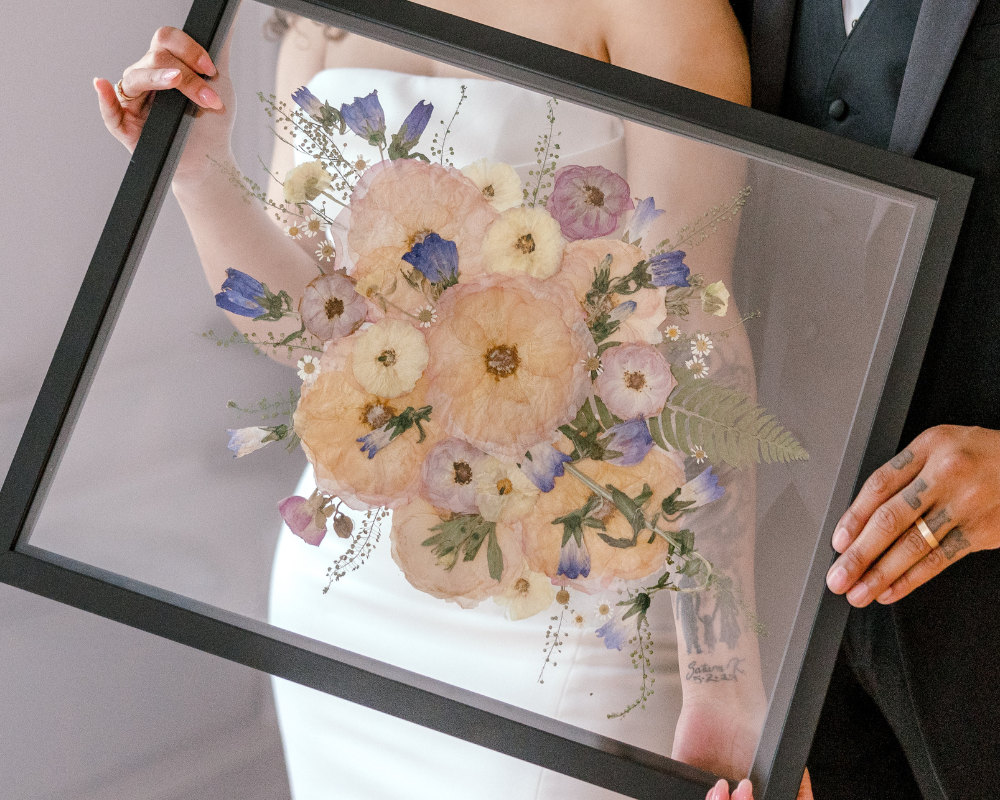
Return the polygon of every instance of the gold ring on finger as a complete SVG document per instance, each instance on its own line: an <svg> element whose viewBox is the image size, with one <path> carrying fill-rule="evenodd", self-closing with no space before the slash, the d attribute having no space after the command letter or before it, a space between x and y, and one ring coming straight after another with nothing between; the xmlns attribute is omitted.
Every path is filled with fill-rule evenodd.
<svg viewBox="0 0 1000 800"><path fill-rule="evenodd" d="M142 95L130 96L125 93L122 87L122 79L119 80L114 87L115 92L121 102L133 101L137 99Z"/></svg>
<svg viewBox="0 0 1000 800"><path fill-rule="evenodd" d="M939 543L931 530L922 517L923 516L918 516L914 523L921 535L930 547L932 551L938 547Z"/></svg>

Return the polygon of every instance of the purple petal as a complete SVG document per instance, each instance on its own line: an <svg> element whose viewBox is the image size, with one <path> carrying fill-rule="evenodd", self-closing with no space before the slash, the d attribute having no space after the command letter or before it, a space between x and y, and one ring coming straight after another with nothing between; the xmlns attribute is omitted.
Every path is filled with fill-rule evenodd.
<svg viewBox="0 0 1000 800"><path fill-rule="evenodd" d="M400 131L403 141L403 146L408 149L415 146L429 121L433 111L433 105L421 100L411 111L404 121Z"/></svg>
<svg viewBox="0 0 1000 800"><path fill-rule="evenodd" d="M628 232L629 240L634 242L643 238L646 234L651 224L660 216L666 212L661 209L656 209L653 197L649 197L639 202L628 224Z"/></svg>
<svg viewBox="0 0 1000 800"><path fill-rule="evenodd" d="M616 614L601 627L597 629L596 634L599 638L603 638L606 649L612 649L621 650L627 641L629 634L629 630L626 624Z"/></svg>
<svg viewBox="0 0 1000 800"><path fill-rule="evenodd" d="M353 103L341 105L341 114L348 127L357 135L368 140L373 145L380 141L384 141L385 127L385 121L384 112L378 99L377 90L362 98L356 96Z"/></svg>
<svg viewBox="0 0 1000 800"><path fill-rule="evenodd" d="M357 439L357 442L362 444L361 451L367 453L369 459L373 458L377 452L389 444L392 437L390 432L384 427L377 429L363 437Z"/></svg>
<svg viewBox="0 0 1000 800"><path fill-rule="evenodd" d="M321 111L323 104L309 89L304 86L298 89L291 95L294 102L305 112L310 116L320 122L322 117Z"/></svg>
<svg viewBox="0 0 1000 800"><path fill-rule="evenodd" d="M689 267L682 262L687 254L683 251L672 251L654 256L649 260L651 277L651 281L656 287L674 286L689 287L688 277L690 273Z"/></svg>
<svg viewBox="0 0 1000 800"><path fill-rule="evenodd" d="M607 433L610 438L601 441L610 450L621 452L621 456L606 461L617 466L629 467L641 463L653 446L653 440L646 421L641 415L633 419L616 425L608 429Z"/></svg>
<svg viewBox="0 0 1000 800"><path fill-rule="evenodd" d="M458 257L457 246L455 242L444 239L436 233L430 233L421 242L414 244L410 252L403 255L402 259L413 266L425 276L431 283L452 282L457 279L458 271Z"/></svg>
<svg viewBox="0 0 1000 800"><path fill-rule="evenodd" d="M572 580L589 576L591 566L589 552L583 540L578 546L575 536L570 536L569 540L561 549L557 575L563 575Z"/></svg>
<svg viewBox="0 0 1000 800"><path fill-rule="evenodd" d="M690 510L718 500L725 494L725 488L719 485L719 479L710 466L695 478L684 485L677 499L678 502L694 502L694 506L689 507Z"/></svg>
<svg viewBox="0 0 1000 800"><path fill-rule="evenodd" d="M281 501L278 506L279 510L284 521L291 531L310 545L317 546L321 543L327 532L325 528L318 528L315 524L316 513L308 499L298 496L291 496Z"/></svg>
<svg viewBox="0 0 1000 800"><path fill-rule="evenodd" d="M528 451L520 466L521 470L541 492L550 492L554 488L555 478L564 476L564 464L572 460L570 456L561 452L550 444L538 446Z"/></svg>

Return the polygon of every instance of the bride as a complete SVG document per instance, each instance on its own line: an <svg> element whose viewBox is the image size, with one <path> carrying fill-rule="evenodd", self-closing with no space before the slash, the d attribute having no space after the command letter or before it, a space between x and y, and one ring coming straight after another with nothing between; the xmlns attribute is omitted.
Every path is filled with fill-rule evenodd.
<svg viewBox="0 0 1000 800"><path fill-rule="evenodd" d="M765 706L755 638L748 630L719 658L739 658L745 669L739 682L705 684L683 679L692 652L681 609L672 615L665 603L649 617L656 644L657 693L645 709L608 721L609 704L634 700L637 682L626 653L608 651L590 630L577 632L538 685L549 612L517 623L501 620L502 610L486 602L471 613L421 594L407 585L392 562L386 541L363 569L321 594L330 557L282 529L272 576L271 623L543 713L732 778L744 778L750 766ZM160 28L147 52L114 86L107 80L94 81L108 131L133 150L156 90L177 88L201 108L174 176L173 189L189 225L211 287L216 291L232 267L297 298L316 275L316 240L291 240L257 204L248 204L212 162L234 163L229 144L236 102L228 76L228 43L215 65L202 48L176 28ZM359 798L534 798L618 796L277 679L274 687L293 796L298 800L331 796ZM388 120L400 120L418 100L433 101L436 115L449 116L465 85L469 94L449 142L457 168L485 155L514 165L523 181L534 164L535 139L546 123L546 98L298 17L275 16L286 29L277 66L276 96L287 101L300 86L335 105L377 89ZM425 5L738 103L749 104L749 70L743 37L726 0L607 0L487 3L476 0L433 0ZM665 212L648 238L662 239L739 189L743 163L710 147L567 103L556 108L564 163L599 164L626 176L634 197L653 196ZM725 509L716 510L717 530L699 537L699 548L741 586L748 605L753 601L752 479L730 476ZM691 252L688 262L710 282L729 281L734 225ZM730 384L754 392L746 341L736 334L718 349ZM277 142L270 171L280 177L294 166L294 151ZM308 497L313 487L310 469L295 493ZM254 330L246 318L229 315L240 330ZM739 537L723 528L739 516ZM696 309L689 324L709 328ZM272 180L270 196L281 197L281 187ZM713 525L710 513L702 517L701 528ZM281 337L281 322L268 326Z"/></svg>

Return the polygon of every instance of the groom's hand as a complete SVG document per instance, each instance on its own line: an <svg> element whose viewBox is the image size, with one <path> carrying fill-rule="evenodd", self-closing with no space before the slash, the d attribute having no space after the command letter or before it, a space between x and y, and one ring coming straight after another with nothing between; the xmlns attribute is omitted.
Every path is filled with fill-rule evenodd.
<svg viewBox="0 0 1000 800"><path fill-rule="evenodd" d="M871 476L837 526L831 544L841 554L827 574L827 585L836 594L846 593L852 606L863 607L871 602L890 603L900 599L972 551L1000 548L1000 432L976 427L938 426L921 433L910 445Z"/></svg>

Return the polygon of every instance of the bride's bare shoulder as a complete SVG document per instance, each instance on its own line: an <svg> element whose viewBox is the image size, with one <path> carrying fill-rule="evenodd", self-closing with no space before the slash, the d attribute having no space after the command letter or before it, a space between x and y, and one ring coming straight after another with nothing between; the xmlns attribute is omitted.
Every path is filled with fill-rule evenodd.
<svg viewBox="0 0 1000 800"><path fill-rule="evenodd" d="M607 8L601 16L605 21L604 37L611 63L699 91L746 105L750 103L750 72L745 39L728 0L595 0Z"/></svg>

